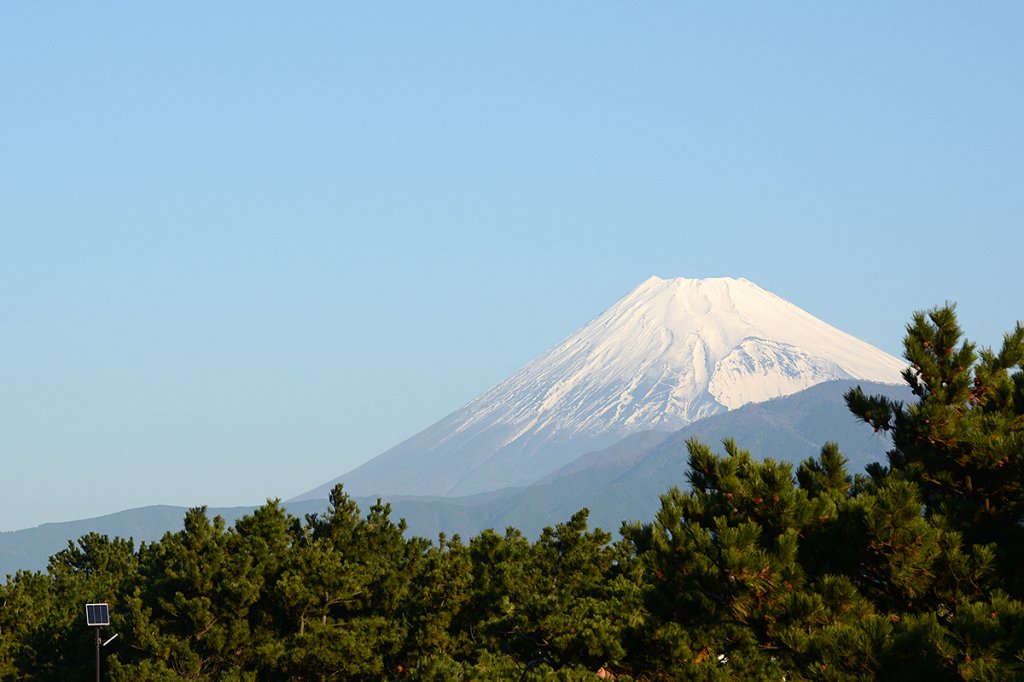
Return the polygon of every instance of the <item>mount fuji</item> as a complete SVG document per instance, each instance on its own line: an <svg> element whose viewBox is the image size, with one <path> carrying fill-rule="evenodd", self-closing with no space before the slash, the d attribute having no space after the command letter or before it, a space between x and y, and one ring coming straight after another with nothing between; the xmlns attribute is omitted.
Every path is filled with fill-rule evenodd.
<svg viewBox="0 0 1024 682"><path fill-rule="evenodd" d="M823 322L798 307L744 279L724 278L695 279L651 277L569 338L444 419L348 473L295 499L322 499L338 481L353 495L462 496L531 484L581 456L610 445L631 434L652 430L669 432L718 413L796 393L826 381L855 380L897 384L906 363Z"/></svg>

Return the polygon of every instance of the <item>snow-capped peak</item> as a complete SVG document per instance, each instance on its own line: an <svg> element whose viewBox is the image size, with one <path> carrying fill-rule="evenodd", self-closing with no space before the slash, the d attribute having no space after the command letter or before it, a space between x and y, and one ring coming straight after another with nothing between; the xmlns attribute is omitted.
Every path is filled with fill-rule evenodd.
<svg viewBox="0 0 1024 682"><path fill-rule="evenodd" d="M341 478L354 493L465 494L529 483L585 452L640 430L675 429L717 412L797 392L825 381L844 378L899 384L903 362L839 330L745 279L723 278L696 279L651 277L569 338L442 421Z"/></svg>
<svg viewBox="0 0 1024 682"><path fill-rule="evenodd" d="M658 427L676 428L719 410L790 394L829 379L859 379L897 383L903 366L899 360L823 322L743 278L667 279L651 277L568 339L468 405L474 415L467 424L499 412L527 430L543 426L573 433Z"/></svg>

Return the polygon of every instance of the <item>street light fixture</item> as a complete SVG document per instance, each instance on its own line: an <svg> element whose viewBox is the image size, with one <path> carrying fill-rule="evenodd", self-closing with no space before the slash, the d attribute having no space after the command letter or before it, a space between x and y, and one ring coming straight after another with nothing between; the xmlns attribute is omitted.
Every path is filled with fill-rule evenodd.
<svg viewBox="0 0 1024 682"><path fill-rule="evenodd" d="M113 640L116 635L105 642L101 642L100 628L103 626L109 626L109 608L107 603L88 603L85 605L87 625L95 628L96 674L96 682L100 682L101 668L101 647Z"/></svg>

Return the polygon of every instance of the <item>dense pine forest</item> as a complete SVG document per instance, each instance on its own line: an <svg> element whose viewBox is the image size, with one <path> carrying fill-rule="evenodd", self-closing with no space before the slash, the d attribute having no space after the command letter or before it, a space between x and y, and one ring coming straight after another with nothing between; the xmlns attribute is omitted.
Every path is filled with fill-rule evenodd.
<svg viewBox="0 0 1024 682"><path fill-rule="evenodd" d="M1018 323L998 350L978 349L964 338L951 305L914 315L905 337L906 379L916 399L907 405L854 390L846 398L853 415L894 440L887 462L853 473L832 443L798 466L759 458L729 440L717 448L692 440L688 445L689 475L665 493L655 519L622 524L618 537L589 527L586 509L530 540L514 528L471 537L410 538L384 503L362 511L338 486L325 513L296 518L272 501L229 526L200 507L187 512L182 530L137 548L130 540L88 534L52 557L46 572L19 572L0 587L0 680L88 680L94 675L95 633L84 623L86 602L109 602L111 622L103 637L119 636L102 649L104 680L709 680L1024 679L1024 328Z"/></svg>

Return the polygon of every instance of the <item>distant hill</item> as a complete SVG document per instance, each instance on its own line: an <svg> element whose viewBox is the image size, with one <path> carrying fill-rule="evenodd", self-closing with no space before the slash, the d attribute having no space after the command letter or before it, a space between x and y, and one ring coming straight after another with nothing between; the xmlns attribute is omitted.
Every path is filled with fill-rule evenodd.
<svg viewBox="0 0 1024 682"><path fill-rule="evenodd" d="M166 533L182 529L187 507L157 505L128 510L88 519L43 524L39 526L15 531L0 532L0 576L11 574L19 570L44 570L49 557L84 535L94 532L114 537L131 538L138 544L158 540ZM208 508L209 517L220 515L230 522L252 511L256 506ZM289 511L297 516L326 509L326 499L288 505Z"/></svg>

